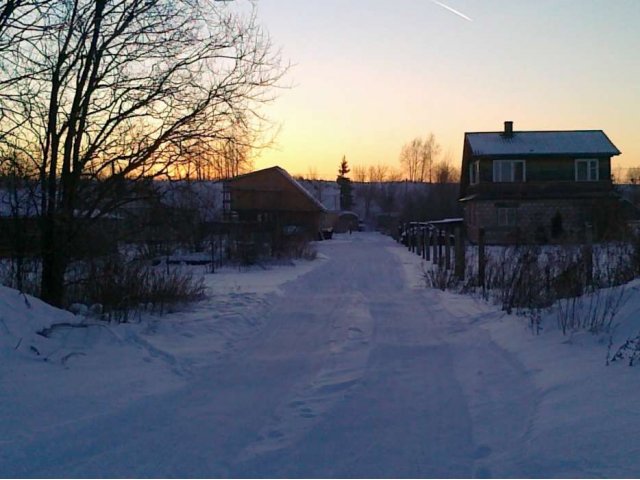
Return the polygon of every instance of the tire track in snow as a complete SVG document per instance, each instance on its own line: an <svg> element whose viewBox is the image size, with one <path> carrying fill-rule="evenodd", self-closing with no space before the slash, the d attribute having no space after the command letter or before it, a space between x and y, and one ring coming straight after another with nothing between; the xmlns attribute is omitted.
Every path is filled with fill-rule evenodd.
<svg viewBox="0 0 640 480"><path fill-rule="evenodd" d="M513 476L513 465L517 465L526 455L526 449L542 396L535 386L532 375L514 355L500 347L482 325L488 319L505 316L505 314L477 304L472 298L447 298L440 298L441 316L449 316L451 345L456 353L455 373L466 394L473 426L473 438L475 445L474 477L479 478ZM499 385L509 385L509 388L495 389Z"/></svg>
<svg viewBox="0 0 640 480"><path fill-rule="evenodd" d="M248 445L238 457L239 463L248 462L259 456L286 448L299 439L315 426L322 417L344 398L346 394L357 386L365 371L371 348L370 343L373 332L373 321L362 294L349 295L349 303L336 318L332 325L333 329L329 342L329 354L325 363L310 382L306 382L295 389L293 394L277 408L273 417L260 431L255 441Z"/></svg>

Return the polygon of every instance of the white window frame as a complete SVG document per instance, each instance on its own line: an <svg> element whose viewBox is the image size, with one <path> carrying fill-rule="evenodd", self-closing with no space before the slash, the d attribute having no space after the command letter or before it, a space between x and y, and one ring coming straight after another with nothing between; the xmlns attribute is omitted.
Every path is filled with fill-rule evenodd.
<svg viewBox="0 0 640 480"><path fill-rule="evenodd" d="M479 183L480 182L479 175L480 172L479 167L479 160L474 160L470 165L470 185L475 185Z"/></svg>
<svg viewBox="0 0 640 480"><path fill-rule="evenodd" d="M526 182L526 160L493 160L493 182L498 183L509 182L513 183L517 182L519 183ZM522 179L516 178L516 171L515 164L522 164ZM503 175L504 171L503 168L508 164L508 171L507 176Z"/></svg>
<svg viewBox="0 0 640 480"><path fill-rule="evenodd" d="M581 159L576 159L574 164L575 182L588 182L599 181L599 158L583 158ZM586 164L586 178L579 178L579 165Z"/></svg>
<svg viewBox="0 0 640 480"><path fill-rule="evenodd" d="M498 226L503 227L513 227L517 225L517 207L496 207L497 222Z"/></svg>

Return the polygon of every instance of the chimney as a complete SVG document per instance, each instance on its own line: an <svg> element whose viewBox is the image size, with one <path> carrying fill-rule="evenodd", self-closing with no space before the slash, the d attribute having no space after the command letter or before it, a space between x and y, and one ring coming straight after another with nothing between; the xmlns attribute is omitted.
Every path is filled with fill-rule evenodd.
<svg viewBox="0 0 640 480"><path fill-rule="evenodd" d="M505 121L504 124L504 128L503 137L508 138L514 137L513 136L513 121Z"/></svg>

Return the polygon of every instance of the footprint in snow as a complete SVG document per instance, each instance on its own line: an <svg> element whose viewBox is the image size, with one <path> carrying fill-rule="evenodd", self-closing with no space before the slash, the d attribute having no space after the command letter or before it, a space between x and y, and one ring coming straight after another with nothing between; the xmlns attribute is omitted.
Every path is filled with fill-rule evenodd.
<svg viewBox="0 0 640 480"><path fill-rule="evenodd" d="M317 416L313 411L311 408L306 407L299 409L300 414L299 415L299 416L305 418L314 418Z"/></svg>
<svg viewBox="0 0 640 480"><path fill-rule="evenodd" d="M491 454L492 450L491 448L485 445L481 445L476 448L476 449L474 453L474 458L478 459L485 458Z"/></svg>

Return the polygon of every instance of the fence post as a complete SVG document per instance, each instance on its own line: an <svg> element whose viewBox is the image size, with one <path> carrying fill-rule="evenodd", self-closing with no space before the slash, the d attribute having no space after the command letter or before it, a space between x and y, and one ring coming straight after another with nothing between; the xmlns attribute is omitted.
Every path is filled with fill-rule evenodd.
<svg viewBox="0 0 640 480"><path fill-rule="evenodd" d="M211 273L216 273L216 246L215 237L216 236L212 235L208 238L211 243Z"/></svg>
<svg viewBox="0 0 640 480"><path fill-rule="evenodd" d="M435 229L432 233L433 249L433 261L434 265L439 265L439 261L438 240L438 231L439 230Z"/></svg>
<svg viewBox="0 0 640 480"><path fill-rule="evenodd" d="M454 274L457 279L463 281L465 272L465 248L463 236L462 236L460 227L455 227L455 255L454 262L455 260Z"/></svg>
<svg viewBox="0 0 640 480"><path fill-rule="evenodd" d="M480 228L478 232L478 281L479 285L484 289L485 283L485 266L486 262L485 257L485 232L483 228Z"/></svg>
<svg viewBox="0 0 640 480"><path fill-rule="evenodd" d="M450 234L448 230L444 230L445 236L445 268L447 271L451 269L451 241Z"/></svg>
<svg viewBox="0 0 640 480"><path fill-rule="evenodd" d="M442 235L442 231L441 229L437 229L437 233L436 237L438 253L438 264L441 268L443 261L443 248Z"/></svg>
<svg viewBox="0 0 640 480"><path fill-rule="evenodd" d="M428 229L425 232L426 239L425 242L425 259L426 261L430 261L431 257L431 251L430 253L431 245L431 231L432 230Z"/></svg>
<svg viewBox="0 0 640 480"><path fill-rule="evenodd" d="M424 229L422 230L421 239L421 243L422 247L421 252L423 261L425 258L426 260L426 230Z"/></svg>
<svg viewBox="0 0 640 480"><path fill-rule="evenodd" d="M587 285L591 285L593 282L593 232L591 224L586 223L585 236L586 241L583 250L583 257L585 272L585 280Z"/></svg>

